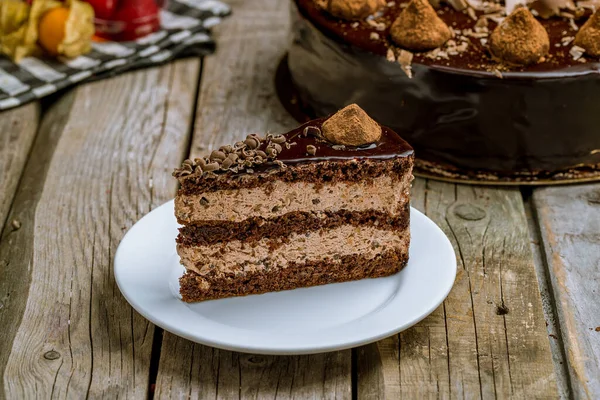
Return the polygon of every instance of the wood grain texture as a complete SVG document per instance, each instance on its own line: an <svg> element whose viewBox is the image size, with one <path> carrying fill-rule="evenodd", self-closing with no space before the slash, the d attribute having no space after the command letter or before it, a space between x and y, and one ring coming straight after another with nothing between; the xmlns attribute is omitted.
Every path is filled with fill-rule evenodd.
<svg viewBox="0 0 600 400"><path fill-rule="evenodd" d="M0 112L0 231L1 233L5 221L28 156L37 131L40 110L39 103L34 102L22 107L8 111ZM9 225L13 221L8 221Z"/></svg>
<svg viewBox="0 0 600 400"><path fill-rule="evenodd" d="M16 333L25 312L32 270L29 263L32 258L35 211L41 194L46 174L55 148L69 115L73 97L71 92L61 100L62 106L43 120L41 124L29 159L36 161L26 163L10 214L9 220L18 220L21 226L17 231L10 224L4 228L0 242L0 307L0 338L0 378L4 376L5 368L12 350ZM5 380L0 379L0 398L7 394L4 388Z"/></svg>
<svg viewBox="0 0 600 400"><path fill-rule="evenodd" d="M189 60L166 66L123 75L117 78L82 86L53 105L44 118L41 132L17 194L17 200L33 197L29 204L15 203L13 214L22 213L26 235L5 233L0 249L0 274L9 278L0 296L10 295L10 303L0 311L0 323L16 320L17 324L9 333L8 341L1 340L3 376L0 397L15 398L100 398L146 398L149 385L149 368L154 326L133 311L119 292L112 273L113 256L120 239L128 228L144 214L173 196L177 185L170 175L173 166L180 162L186 151L200 61ZM16 293L10 289L14 281L20 290ZM29 287L23 284L22 280L29 280Z"/></svg>
<svg viewBox="0 0 600 400"><path fill-rule="evenodd" d="M275 69L287 46L288 16L289 2L276 0L240 1L233 2L234 14L215 29L219 48L216 54L206 58L204 64L191 152L193 156L206 154L221 145L231 143L253 132L282 131L297 125L279 103L274 90ZM308 356L278 357L241 354L213 349L187 341L165 332L156 386L156 398L299 398L320 398L351 399L351 351L346 351Z"/></svg>
<svg viewBox="0 0 600 400"><path fill-rule="evenodd" d="M272 356L245 354L226 351L195 344L171 334L165 333L161 355L155 398L164 399L243 399L351 399L351 393L349 351L303 356Z"/></svg>
<svg viewBox="0 0 600 400"><path fill-rule="evenodd" d="M536 212L558 314L563 338L574 397L580 399L595 399L600 397L600 303L599 299L600 293L600 183L576 186L536 189L533 194L533 202Z"/></svg>
<svg viewBox="0 0 600 400"><path fill-rule="evenodd" d="M556 382L559 392L560 398L565 400L573 398L570 383L567 362L562 335L556 309L550 278L543 248L543 242L541 238L537 221L535 217L535 212L533 208L531 195L532 191L528 189L526 192L524 205L527 219L530 241L539 288L546 322L552 356L555 369Z"/></svg>
<svg viewBox="0 0 600 400"><path fill-rule="evenodd" d="M520 193L516 190L464 186L417 179L413 188L413 206L420 209L436 222L449 237L457 253L458 263L457 277L452 291L442 306L418 325L400 334L398 341L398 351L394 351L394 338L370 346L375 355L358 353L358 394L368 398L556 398L558 394L543 312L528 237L526 220ZM375 381L392 383L391 387L379 384L379 391L373 391ZM399 395L395 382L400 382ZM370 367L366 374L360 369ZM394 369L394 361L400 366Z"/></svg>
<svg viewBox="0 0 600 400"><path fill-rule="evenodd" d="M273 0L230 0L234 14L214 29L219 48L215 55L208 57L204 63L191 151L192 156L207 154L221 145L231 143L251 133L269 131L276 132L288 130L297 125L279 102L274 89L275 69L288 48L289 14L289 1Z"/></svg>

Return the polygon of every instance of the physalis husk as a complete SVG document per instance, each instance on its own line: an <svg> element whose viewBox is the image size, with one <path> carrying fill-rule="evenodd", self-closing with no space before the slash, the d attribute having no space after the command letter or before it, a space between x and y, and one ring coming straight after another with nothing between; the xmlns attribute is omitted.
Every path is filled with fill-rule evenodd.
<svg viewBox="0 0 600 400"><path fill-rule="evenodd" d="M25 36L26 26L28 19L30 10L30 6L20 0L4 0L0 2L0 51L11 56L17 53L18 49L23 41Z"/></svg>
<svg viewBox="0 0 600 400"><path fill-rule="evenodd" d="M72 58L87 53L91 50L91 40L95 32L94 21L94 11L92 7L89 3L76 0L70 1L70 14L66 23L64 40L59 46L59 53L67 57Z"/></svg>
<svg viewBox="0 0 600 400"><path fill-rule="evenodd" d="M55 0L33 0L31 6L17 0L2 0L0 4L0 50L11 57L17 62L24 57L45 53L55 56L59 55L71 58L89 52L91 48L91 39L94 33L94 10L89 4L79 0L69 0L62 2ZM11 7L6 7L4 3L12 3Z"/></svg>

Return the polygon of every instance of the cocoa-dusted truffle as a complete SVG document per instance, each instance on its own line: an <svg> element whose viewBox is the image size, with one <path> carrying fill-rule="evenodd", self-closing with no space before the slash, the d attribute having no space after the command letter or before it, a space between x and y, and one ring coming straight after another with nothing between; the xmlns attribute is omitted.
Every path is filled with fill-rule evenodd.
<svg viewBox="0 0 600 400"><path fill-rule="evenodd" d="M549 38L547 33L543 26L538 22L528 9L524 7L519 7L512 12L492 33L489 38L490 50L493 56L503 62L516 65L527 65L540 62L548 54L549 48Z"/></svg>
<svg viewBox="0 0 600 400"><path fill-rule="evenodd" d="M340 110L323 123L322 128L322 133L327 140L338 145L359 146L376 142L380 140L382 134L382 130L381 126L368 116L367 113L354 103Z"/></svg>
<svg viewBox="0 0 600 400"><path fill-rule="evenodd" d="M400 14L391 27L390 32L392 40L401 47L415 51L425 51L434 49L441 46L453 36L453 34L449 27L438 16L428 0L412 0L409 4Z"/></svg>
<svg viewBox="0 0 600 400"><path fill-rule="evenodd" d="M359 20L375 13L385 5L385 0L316 0L317 4L326 10L331 15L342 19L351 21L355 20Z"/></svg>
<svg viewBox="0 0 600 400"><path fill-rule="evenodd" d="M580 29L575 37L574 44L585 49L586 53L592 56L600 56L600 11L596 11Z"/></svg>

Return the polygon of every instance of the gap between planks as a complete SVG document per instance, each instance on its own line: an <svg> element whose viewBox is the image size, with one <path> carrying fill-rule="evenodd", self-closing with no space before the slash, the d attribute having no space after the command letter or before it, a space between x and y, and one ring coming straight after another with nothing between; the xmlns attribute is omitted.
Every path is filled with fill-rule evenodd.
<svg viewBox="0 0 600 400"><path fill-rule="evenodd" d="M557 381L557 385L561 399L568 399L572 398L572 391L571 384L568 372L563 339L557 315L556 302L551 287L551 279L549 273L547 261L542 247L543 245L539 229L539 225L531 198L533 191L531 187L522 187L521 191L524 203L532 253L542 301L543 309L546 321L548 334Z"/></svg>
<svg viewBox="0 0 600 400"><path fill-rule="evenodd" d="M20 221L16 220L6 221L8 214L11 205L27 159L37 131L40 113L40 105L36 101L29 104L15 109L0 112L0 226L0 232L2 232L5 222L13 225L13 229L19 229Z"/></svg>

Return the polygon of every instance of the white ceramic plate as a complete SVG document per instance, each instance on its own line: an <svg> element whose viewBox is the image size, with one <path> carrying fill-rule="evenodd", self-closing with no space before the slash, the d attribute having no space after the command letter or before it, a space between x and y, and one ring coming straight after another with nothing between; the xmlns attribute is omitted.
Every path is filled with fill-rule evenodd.
<svg viewBox="0 0 600 400"><path fill-rule="evenodd" d="M121 291L129 303L148 320L170 332L193 341L218 348L244 352L268 354L307 354L344 349L376 341L408 328L424 318L438 307L449 293L456 275L456 260L452 246L441 230L427 217L415 209L411 209L411 242L409 263L401 272L389 277L334 284L288 291L186 304L180 300L178 280L185 270L180 265L175 246L178 225L174 217L173 204L172 200L145 216L130 229L120 244L115 257L115 277Z"/></svg>

